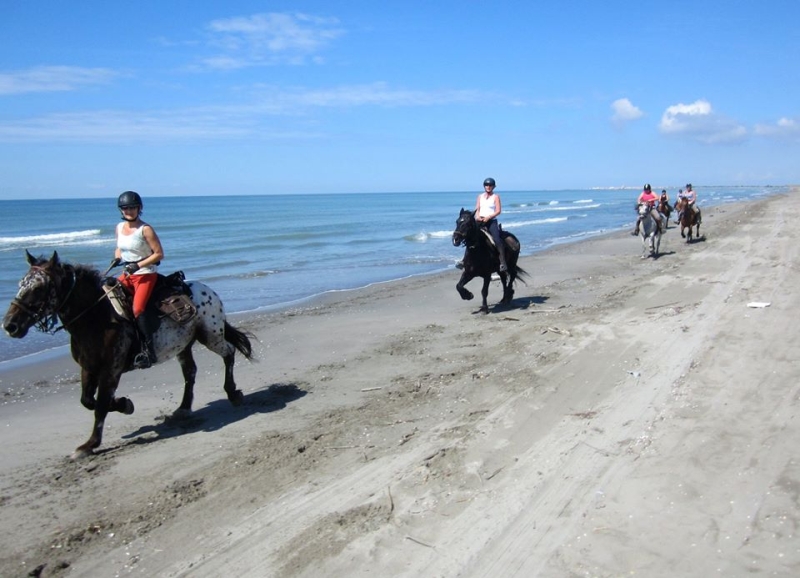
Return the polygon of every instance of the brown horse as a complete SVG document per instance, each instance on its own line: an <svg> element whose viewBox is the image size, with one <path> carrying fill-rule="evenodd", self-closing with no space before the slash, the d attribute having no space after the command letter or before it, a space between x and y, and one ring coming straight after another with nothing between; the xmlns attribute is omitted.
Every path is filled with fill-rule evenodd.
<svg viewBox="0 0 800 578"><path fill-rule="evenodd" d="M681 237L686 238L686 242L689 243L693 241L693 227L697 228L694 237L700 238L699 232L701 221L701 216L699 208L696 213L685 198L681 198L676 204L676 208L680 214L680 223ZM688 231L688 234L683 231Z"/></svg>
<svg viewBox="0 0 800 578"><path fill-rule="evenodd" d="M668 229L669 220L672 210L672 208L666 200L660 198L657 207L659 213L665 217L663 221L665 230Z"/></svg>
<svg viewBox="0 0 800 578"><path fill-rule="evenodd" d="M101 444L105 418L109 412L133 414L134 406L128 398L115 396L121 375L132 368L132 361L139 348L136 327L116 314L103 289L103 276L92 267L62 263L55 251L50 259L36 258L25 251L30 268L19 284L20 288L3 319L3 327L10 337L22 339L33 325L46 332L54 332L63 327L70 335L71 355L81 368L81 404L94 413L94 424L90 438L75 450L73 458L91 455ZM164 317L153 337L159 361L176 355L184 376L184 394L176 415L190 414L197 368L192 355L192 345L196 340L223 358L225 367L224 389L232 405L242 404L243 395L234 382L233 371L235 351L239 351L249 360L252 356L252 348L247 334L233 327L227 322L221 301L214 291L202 283L189 281L188 285L197 315L183 324ZM62 327L53 329L60 320Z"/></svg>

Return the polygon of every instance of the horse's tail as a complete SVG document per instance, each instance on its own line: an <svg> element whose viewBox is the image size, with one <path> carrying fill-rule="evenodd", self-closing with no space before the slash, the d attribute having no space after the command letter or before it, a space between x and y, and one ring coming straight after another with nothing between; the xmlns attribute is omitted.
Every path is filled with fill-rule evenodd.
<svg viewBox="0 0 800 578"><path fill-rule="evenodd" d="M516 278L523 282L523 283L527 285L526 278L528 278L529 274L526 270L519 266L515 264Z"/></svg>
<svg viewBox="0 0 800 578"><path fill-rule="evenodd" d="M226 321L225 324L225 340L230 343L249 360L252 359L252 347L249 334L246 333L236 328Z"/></svg>

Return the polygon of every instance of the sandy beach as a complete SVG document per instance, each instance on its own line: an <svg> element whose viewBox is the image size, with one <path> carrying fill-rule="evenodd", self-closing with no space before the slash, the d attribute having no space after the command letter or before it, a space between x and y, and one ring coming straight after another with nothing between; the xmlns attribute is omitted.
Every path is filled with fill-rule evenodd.
<svg viewBox="0 0 800 578"><path fill-rule="evenodd" d="M704 210L700 239L686 245L673 223L664 235L659 259L641 259L641 241L624 232L560 247L521 260L531 278L517 287L513 305L478 314L479 300L462 301L455 290L458 270L334 294L305 307L271 314L234 316L233 323L257 336L255 363L237 358L236 379L245 396L245 405L231 408L222 390L222 360L195 346L199 370L193 416L180 421L169 418L180 402L182 381L176 360L124 375L119 391L137 404L133 416L109 415L103 445L95 456L72 462L69 454L89 437L93 416L79 404L78 367L67 358L0 373L2 444L0 475L0 576L297 577L550 577L800 576L800 458L798 454L800 367L795 360L800 334L793 325L800 302L798 256L800 197L797 191L747 204L730 204ZM496 281L488 295L492 305L502 297ZM467 286L478 294L479 280Z"/></svg>

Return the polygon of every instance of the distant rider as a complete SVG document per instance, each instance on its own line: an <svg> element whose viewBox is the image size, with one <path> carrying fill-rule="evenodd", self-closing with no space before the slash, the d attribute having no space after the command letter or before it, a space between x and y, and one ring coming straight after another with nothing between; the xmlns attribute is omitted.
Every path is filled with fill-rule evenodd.
<svg viewBox="0 0 800 578"><path fill-rule="evenodd" d="M686 191L684 191L682 197L684 200L684 205L688 205L695 214L699 223L700 217L700 209L696 204L697 198L696 194L692 187L692 183L686 184ZM683 211L679 211L678 216L678 222L680 222L681 216L683 213Z"/></svg>
<svg viewBox="0 0 800 578"><path fill-rule="evenodd" d="M637 199L637 205L644 203L650 208L650 213L654 218L658 228L659 234L663 228L661 226L662 222L661 216L656 207L659 198L652 192L650 184L645 184L642 192ZM635 228L631 235L638 235L640 230L641 217L640 215L637 219Z"/></svg>
<svg viewBox="0 0 800 578"><path fill-rule="evenodd" d="M134 367L141 369L148 368L157 361L153 340L153 333L143 313L155 286L157 278L157 266L164 257L161 243L153 227L140 219L143 209L143 203L139 194L133 191L126 191L119 196L118 205L123 221L116 226L116 238L117 246L113 265L124 264L124 272L118 279L133 295L133 313L141 339L141 350L134 360Z"/></svg>

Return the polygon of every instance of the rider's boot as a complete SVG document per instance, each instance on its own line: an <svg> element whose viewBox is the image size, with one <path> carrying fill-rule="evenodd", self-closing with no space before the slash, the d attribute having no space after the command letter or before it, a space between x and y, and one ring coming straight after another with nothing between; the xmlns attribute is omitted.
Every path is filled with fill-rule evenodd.
<svg viewBox="0 0 800 578"><path fill-rule="evenodd" d="M504 242L500 242L502 243L498 247L499 259L500 263L499 270L501 272L507 272L508 269L505 257L505 251Z"/></svg>
<svg viewBox="0 0 800 578"><path fill-rule="evenodd" d="M134 358L133 366L137 369L145 369L150 367L157 362L153 340L152 330L146 319L145 314L141 314L136 320L136 324L139 331L141 350Z"/></svg>
<svg viewBox="0 0 800 578"><path fill-rule="evenodd" d="M641 218L637 219L634 231L631 232L631 235L634 236L639 235L640 228L640 224Z"/></svg>

